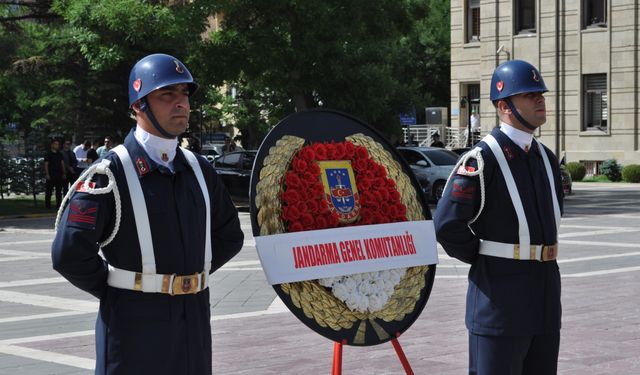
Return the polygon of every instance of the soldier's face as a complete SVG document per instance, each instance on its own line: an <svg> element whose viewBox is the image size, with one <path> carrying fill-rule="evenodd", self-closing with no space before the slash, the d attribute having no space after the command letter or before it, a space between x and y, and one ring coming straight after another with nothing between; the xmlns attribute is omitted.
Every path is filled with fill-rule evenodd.
<svg viewBox="0 0 640 375"><path fill-rule="evenodd" d="M147 95L147 100L154 115L162 128L169 133L175 136L182 134L187 128L190 113L189 92L189 87L185 84L178 84L165 87L154 91Z"/></svg>
<svg viewBox="0 0 640 375"><path fill-rule="evenodd" d="M512 102L514 106L525 120L537 128L546 122L546 108L545 99L542 93L526 93L513 96L512 98Z"/></svg>

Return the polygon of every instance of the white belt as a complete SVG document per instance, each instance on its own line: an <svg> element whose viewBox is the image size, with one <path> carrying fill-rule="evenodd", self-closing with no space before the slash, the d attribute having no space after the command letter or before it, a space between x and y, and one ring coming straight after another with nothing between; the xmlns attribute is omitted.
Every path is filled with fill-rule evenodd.
<svg viewBox="0 0 640 375"><path fill-rule="evenodd" d="M512 244L483 240L481 240L479 254L504 258L519 260L527 260L548 261L555 260L558 254L558 244L550 245L531 245L527 248L521 248L519 244Z"/></svg>
<svg viewBox="0 0 640 375"><path fill-rule="evenodd" d="M163 293L173 295L198 293L208 287L208 280L212 257L211 234L211 211L209 195L205 180L197 159L193 153L185 149L181 149L185 157L189 163L197 179L206 206L205 237L205 248L203 272L190 275L179 276L174 274L170 275L156 274L156 266L149 220L144 196L139 179L128 151L122 144L113 149L121 160L129 190L140 247L142 263L142 272L137 272L119 269L109 265L107 284L113 287L150 293Z"/></svg>
<svg viewBox="0 0 640 375"><path fill-rule="evenodd" d="M173 295L194 294L204 290L208 287L208 272L196 273L192 275L179 276L175 274L168 275L160 274L145 274L116 268L109 265L108 279L107 284L116 288L125 289L150 293L160 293Z"/></svg>

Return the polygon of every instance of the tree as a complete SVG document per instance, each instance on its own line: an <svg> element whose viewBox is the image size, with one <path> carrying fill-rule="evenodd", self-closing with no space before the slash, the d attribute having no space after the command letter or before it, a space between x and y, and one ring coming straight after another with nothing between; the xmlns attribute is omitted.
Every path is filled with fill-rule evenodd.
<svg viewBox="0 0 640 375"><path fill-rule="evenodd" d="M182 58L203 88L192 99L203 120L215 122L229 119L242 130L243 141L253 148L271 126L291 112L321 106L345 111L363 119L389 135L400 132L398 114L407 112L412 106L447 105L449 98L449 26L448 21L449 1L423 0L357 0L349 2L329 0L323 2L276 0L266 2L258 0L185 1L175 0L44 0L0 0L0 88L7 97L0 105L0 124L16 123L25 136L36 128L47 134L75 134L78 142L87 134L124 136L133 123L128 115L127 80L130 68L140 58L151 53L162 52ZM232 84L239 96L229 97L219 90ZM222 20L222 26L206 36L213 19Z"/></svg>
<svg viewBox="0 0 640 375"><path fill-rule="evenodd" d="M431 89L425 94L417 91L425 88L432 72L440 78L442 71L448 71L448 61L442 64L448 56L448 44L443 48L428 52L433 61L421 65L416 59L428 54L420 50L448 38L448 27L444 38L429 38L427 34L436 29L440 32L448 22L437 18L443 16L444 5L436 1L360 0L346 3L339 0L331 0L322 2L235 0L219 2L217 10L222 15L222 27L213 33L200 60L215 62L199 68L218 80L213 83L220 85L225 81L236 81L242 76L244 82L250 82L255 91L278 93L277 97L283 98L283 109L290 101L298 111L320 106L342 110L364 119L388 134L399 132L398 114L406 111L420 100L431 100ZM424 17L430 13L430 4L434 4L433 16L426 21ZM448 80L443 95L448 94Z"/></svg>
<svg viewBox="0 0 640 375"><path fill-rule="evenodd" d="M128 114L127 81L130 68L141 57L154 52L166 52L188 60L190 48L197 49L206 26L207 17L211 12L207 1L193 1L186 5L155 1L143 2L136 0L59 0L38 2L39 6L35 9L32 1L11 1L12 6L0 5L0 46L7 47L8 55L0 57L2 68L0 87L12 93L14 106L0 106L0 120L17 122L21 129L45 126L47 132L57 134L74 134L82 141L84 132L124 136L133 123Z"/></svg>

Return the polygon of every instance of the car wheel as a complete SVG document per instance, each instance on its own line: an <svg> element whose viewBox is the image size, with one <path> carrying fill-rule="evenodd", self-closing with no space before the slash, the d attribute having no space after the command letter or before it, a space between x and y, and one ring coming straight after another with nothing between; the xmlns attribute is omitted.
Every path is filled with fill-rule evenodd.
<svg viewBox="0 0 640 375"><path fill-rule="evenodd" d="M445 185L445 181L440 180L434 183L432 191L432 199L437 202L438 202L440 198L441 198L444 191Z"/></svg>

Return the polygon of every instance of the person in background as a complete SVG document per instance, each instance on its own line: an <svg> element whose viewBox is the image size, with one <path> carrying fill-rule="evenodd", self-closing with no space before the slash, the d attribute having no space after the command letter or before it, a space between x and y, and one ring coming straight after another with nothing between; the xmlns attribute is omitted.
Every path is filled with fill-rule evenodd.
<svg viewBox="0 0 640 375"><path fill-rule="evenodd" d="M228 136L226 136L224 140L224 143L222 151L224 155L230 152L232 152L236 150L236 146L234 142L232 142L231 138Z"/></svg>
<svg viewBox="0 0 640 375"><path fill-rule="evenodd" d="M90 140L86 140L81 144L76 146L73 150L77 160L76 173L78 176L88 167L87 158L87 152L91 149L92 145Z"/></svg>
<svg viewBox="0 0 640 375"><path fill-rule="evenodd" d="M209 285L211 275L239 252L244 242L238 214L224 185L209 162L200 156L178 147L178 136L186 130L190 113L189 98L198 87L185 65L173 56L153 53L135 64L129 75L129 105L138 123L123 142L92 168L107 174L96 174L95 189L102 189L115 183L120 193L119 202L115 202L115 193L93 193L88 183L77 188L60 218L52 248L53 267L74 285L98 298L100 303L96 326L96 374L120 375L139 374L170 375L208 375L212 373L211 313Z"/></svg>
<svg viewBox="0 0 640 375"><path fill-rule="evenodd" d="M45 183L45 208L51 208L51 199L54 188L55 189L56 203L56 207L60 206L62 199L62 192L63 184L66 178L65 167L62 154L59 150L60 144L58 140L52 139L50 143L50 150L45 154L44 161L44 169L46 182Z"/></svg>
<svg viewBox="0 0 640 375"><path fill-rule="evenodd" d="M76 174L77 160L74 152L70 149L71 145L71 141L65 141L63 145L63 150L61 151L63 158L65 169L66 175L66 179L63 183L63 195L67 193L70 184L74 183L77 177Z"/></svg>
<svg viewBox="0 0 640 375"><path fill-rule="evenodd" d="M90 149L87 152L86 158L87 162L88 167L89 166L99 159L99 156L97 152L97 148L99 144L99 140L95 140L92 145Z"/></svg>
<svg viewBox="0 0 640 375"><path fill-rule="evenodd" d="M96 151L98 156L98 158L104 158L104 157L108 151L109 152L113 147L113 141L111 137L107 135L104 139L104 143L102 146L98 147Z"/></svg>
<svg viewBox="0 0 640 375"><path fill-rule="evenodd" d="M563 206L563 195L558 160L552 151L534 138L533 133L547 121L544 93L548 91L539 71L530 63L520 60L510 60L496 67L491 81L490 96L501 123L459 161L447 184L434 216L435 235L447 254L471 265L469 272L465 323L469 333L469 375L555 375L557 371L561 324L560 275L556 258L558 254L558 233Z"/></svg>
<svg viewBox="0 0 640 375"><path fill-rule="evenodd" d="M440 142L440 137L438 133L434 133L432 137L433 139L433 141L430 146L432 147L436 147L443 148L446 146L444 144L441 140Z"/></svg>

